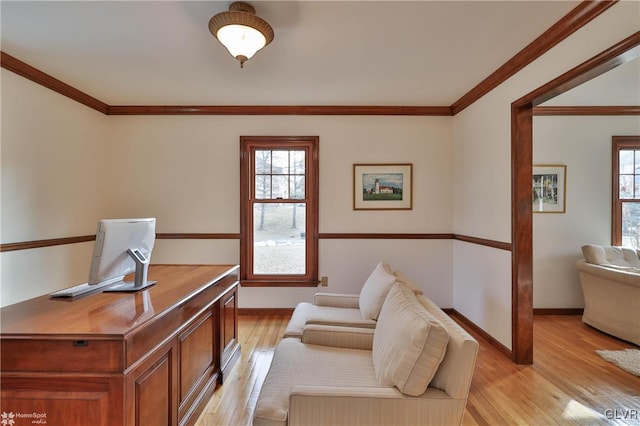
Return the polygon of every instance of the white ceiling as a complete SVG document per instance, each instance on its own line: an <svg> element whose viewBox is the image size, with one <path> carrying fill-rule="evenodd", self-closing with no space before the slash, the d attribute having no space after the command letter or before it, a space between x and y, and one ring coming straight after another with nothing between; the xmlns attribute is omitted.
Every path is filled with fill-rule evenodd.
<svg viewBox="0 0 640 426"><path fill-rule="evenodd" d="M209 17L228 8L229 2L169 1L11 1L1 0L1 50L110 105L410 105L449 106L574 8L580 1L275 1L253 2L258 15L269 22L275 30L275 40L245 64L243 70L208 31Z"/></svg>

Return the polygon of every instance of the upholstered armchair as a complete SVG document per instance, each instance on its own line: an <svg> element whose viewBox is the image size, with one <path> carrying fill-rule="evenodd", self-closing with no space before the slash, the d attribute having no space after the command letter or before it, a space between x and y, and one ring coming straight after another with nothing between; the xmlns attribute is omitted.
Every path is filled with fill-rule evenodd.
<svg viewBox="0 0 640 426"><path fill-rule="evenodd" d="M593 327L624 340L640 345L640 258L635 250L621 247L590 245L586 245L582 247L584 259L577 261L576 265L579 273L584 296L585 306L582 320Z"/></svg>

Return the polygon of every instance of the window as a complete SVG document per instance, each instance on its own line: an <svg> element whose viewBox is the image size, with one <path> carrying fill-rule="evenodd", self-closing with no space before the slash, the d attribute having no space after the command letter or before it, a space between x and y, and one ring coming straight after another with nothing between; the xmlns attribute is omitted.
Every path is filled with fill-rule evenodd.
<svg viewBox="0 0 640 426"><path fill-rule="evenodd" d="M640 136L613 136L613 164L612 169L613 173L612 208L612 244L640 248Z"/></svg>
<svg viewBox="0 0 640 426"><path fill-rule="evenodd" d="M241 213L241 245L240 249L241 281L243 286L318 286L318 137L241 137Z"/></svg>

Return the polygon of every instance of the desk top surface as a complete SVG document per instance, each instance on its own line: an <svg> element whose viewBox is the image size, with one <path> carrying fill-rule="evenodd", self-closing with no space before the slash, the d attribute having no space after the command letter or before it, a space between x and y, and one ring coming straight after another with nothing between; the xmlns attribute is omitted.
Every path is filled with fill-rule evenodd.
<svg viewBox="0 0 640 426"><path fill-rule="evenodd" d="M99 334L104 337L111 335L120 337L150 319L163 313L193 297L213 283L231 274L236 274L240 266L234 265L150 265L148 275L148 280L157 280L156 284L148 289L133 293L97 293L74 299L53 299L46 295L20 302L0 309L0 329L3 338L13 335L74 335Z"/></svg>

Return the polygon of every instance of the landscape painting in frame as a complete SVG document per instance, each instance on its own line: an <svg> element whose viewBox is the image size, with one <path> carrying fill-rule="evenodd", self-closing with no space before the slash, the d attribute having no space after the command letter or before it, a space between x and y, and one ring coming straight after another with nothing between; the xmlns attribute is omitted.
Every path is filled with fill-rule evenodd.
<svg viewBox="0 0 640 426"><path fill-rule="evenodd" d="M354 164L354 210L412 210L412 164Z"/></svg>
<svg viewBox="0 0 640 426"><path fill-rule="evenodd" d="M533 213L565 213L566 204L566 199L565 195L566 185L566 165L533 165L532 191Z"/></svg>

